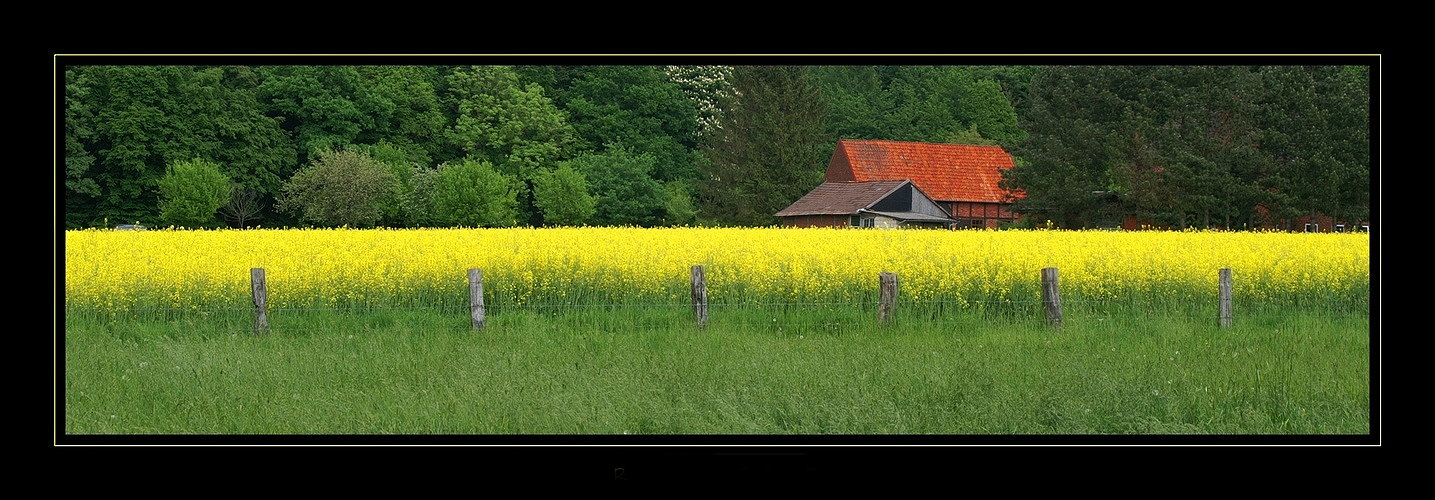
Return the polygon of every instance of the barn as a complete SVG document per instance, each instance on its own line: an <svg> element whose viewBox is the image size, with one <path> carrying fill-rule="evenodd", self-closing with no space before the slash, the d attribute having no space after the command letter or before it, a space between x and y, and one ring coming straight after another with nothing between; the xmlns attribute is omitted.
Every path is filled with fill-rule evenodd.
<svg viewBox="0 0 1435 500"><path fill-rule="evenodd" d="M947 144L878 140L840 139L827 168L824 183L777 215L789 226L856 226L868 223L858 210L883 212L885 206L855 206L880 189L877 184L861 187L868 183L910 181L914 192L934 204L943 212L949 226L965 228L996 228L998 223L1014 221L1017 215L1010 210L1010 203L1018 196L1000 188L1001 171L1014 165L1011 155L999 146ZM941 224L935 220L906 220L891 216L890 227ZM919 211L918 196L914 195L910 212L936 217L935 213ZM878 227L879 215L873 215L872 227ZM826 205L822 202L849 199L845 202ZM833 213L840 208L854 210L849 213Z"/></svg>
<svg viewBox="0 0 1435 500"><path fill-rule="evenodd" d="M783 218L789 225L801 227L864 227L887 228L911 227L947 228L956 222L948 213L909 180L892 181L840 182L825 182L776 215Z"/></svg>

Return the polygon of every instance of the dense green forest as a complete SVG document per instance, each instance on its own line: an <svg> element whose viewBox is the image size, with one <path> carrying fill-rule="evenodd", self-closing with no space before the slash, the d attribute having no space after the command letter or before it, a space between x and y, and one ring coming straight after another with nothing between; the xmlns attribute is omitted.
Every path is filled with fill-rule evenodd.
<svg viewBox="0 0 1435 500"><path fill-rule="evenodd" d="M1096 227L1128 213L1165 226L1242 228L1264 210L1280 218L1323 212L1344 219L1370 217L1370 74L1364 66L427 66L66 66L63 93L64 224L72 228L134 223L196 227L311 226L391 227L554 225L763 225L777 222L772 215L817 185L839 137L1001 145L1018 158L1004 183L1025 193L1016 210L1063 227Z"/></svg>

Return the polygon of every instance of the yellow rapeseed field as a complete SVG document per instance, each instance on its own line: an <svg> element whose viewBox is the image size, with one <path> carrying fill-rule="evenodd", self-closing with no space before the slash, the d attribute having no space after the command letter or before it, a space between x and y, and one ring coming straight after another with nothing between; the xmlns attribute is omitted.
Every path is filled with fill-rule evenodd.
<svg viewBox="0 0 1435 500"><path fill-rule="evenodd" d="M719 303L860 301L874 299L880 271L898 273L903 301L943 301L967 306L1037 299L1040 268L1054 266L1060 268L1063 298L1072 301L1181 301L1215 294L1218 267L1234 268L1236 296L1245 304L1362 304L1370 295L1369 235L1198 232L1006 231L956 231L759 228L516 228L512 229L117 231L103 230L67 231L64 244L64 285L66 307L116 310L137 307L188 308L248 306L250 267L267 269L271 307L316 307L461 305L467 302L466 268L483 268L486 289L495 305L622 303L681 303L688 300L690 265L706 265L710 300Z"/></svg>

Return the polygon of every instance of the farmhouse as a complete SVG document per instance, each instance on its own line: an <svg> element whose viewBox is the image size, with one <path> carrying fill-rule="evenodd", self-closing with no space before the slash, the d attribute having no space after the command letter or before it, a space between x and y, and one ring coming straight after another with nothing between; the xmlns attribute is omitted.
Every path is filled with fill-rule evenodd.
<svg viewBox="0 0 1435 500"><path fill-rule="evenodd" d="M925 226L996 228L999 222L1016 220L1009 203L1017 196L1000 188L1001 170L1014 166L1011 155L999 146L945 144L876 140L843 140L839 141L827 168L824 183L776 215L783 218L785 225L802 227L813 226L894 227ZM907 181L909 187L902 187L901 181Z"/></svg>

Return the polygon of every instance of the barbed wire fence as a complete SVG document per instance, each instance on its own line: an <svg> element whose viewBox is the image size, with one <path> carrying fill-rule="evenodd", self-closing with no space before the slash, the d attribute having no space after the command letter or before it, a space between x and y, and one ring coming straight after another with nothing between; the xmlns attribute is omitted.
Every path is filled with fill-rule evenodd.
<svg viewBox="0 0 1435 500"><path fill-rule="evenodd" d="M1220 286L1204 299L1145 298L1137 294L1111 298L1061 297L1060 278L1054 267L1043 269L1031 298L903 298L897 274L881 273L871 293L849 300L746 300L741 296L708 295L704 266L693 266L691 301L591 301L592 297L517 303L493 288L484 294L482 273L470 273L467 298L460 287L426 302L409 300L318 305L270 306L267 292L284 288L285 279L274 279L256 268L252 275L250 300L225 300L223 305L177 307L65 305L66 320L102 320L107 323L154 325L180 335L188 331L276 333L302 335L346 330L359 331L400 328L416 331L477 331L513 328L582 329L603 332L648 331L680 328L757 330L783 335L817 335L869 331L873 329L960 331L992 325L1060 328L1074 324L1122 326L1147 323L1158 318L1229 328L1245 318L1261 318L1265 313L1294 314L1304 318L1364 318L1370 315L1369 295L1310 301L1294 300L1275 304L1262 302L1244 303L1232 291L1230 271L1220 270Z"/></svg>

